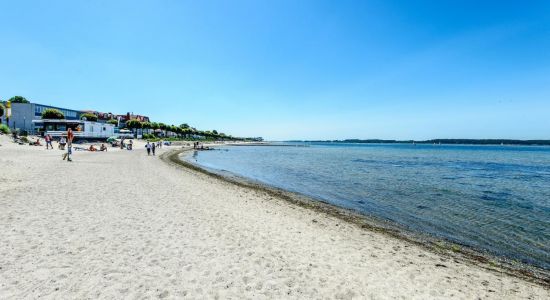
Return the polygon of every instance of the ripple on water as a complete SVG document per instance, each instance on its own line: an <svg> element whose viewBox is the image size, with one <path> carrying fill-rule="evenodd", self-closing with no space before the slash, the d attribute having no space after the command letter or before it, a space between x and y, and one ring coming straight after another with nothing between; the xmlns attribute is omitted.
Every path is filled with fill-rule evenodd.
<svg viewBox="0 0 550 300"><path fill-rule="evenodd" d="M463 146L413 147L378 145L313 145L309 147L231 147L224 151L214 151L200 152L196 158L198 163L225 170L279 187L312 196L336 205L357 210L367 214L397 222L413 230L417 230L534 264L546 268L550 268L550 157L550 148Z"/></svg>

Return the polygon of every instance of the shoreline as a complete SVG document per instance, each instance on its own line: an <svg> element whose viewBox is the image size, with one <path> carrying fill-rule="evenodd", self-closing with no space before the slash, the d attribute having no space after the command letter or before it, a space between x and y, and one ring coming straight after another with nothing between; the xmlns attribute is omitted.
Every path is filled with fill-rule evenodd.
<svg viewBox="0 0 550 300"><path fill-rule="evenodd" d="M482 267L477 263L449 256L443 248L438 254L418 244L393 237L374 227L370 230L323 211L323 204L304 201L300 205L281 199L280 194L233 184L169 161L167 157L186 150L179 146L158 148L157 156L147 156L143 141L136 141L134 151L110 150L106 152L75 151L71 164L61 159L62 151L15 144L0 134L0 164L6 166L0 176L0 229L3 233L0 243L0 298L51 298L82 299L159 298L217 299L238 298L265 299L513 299L548 299L550 288L546 285ZM350 212L340 211L349 218L355 217Z"/></svg>
<svg viewBox="0 0 550 300"><path fill-rule="evenodd" d="M394 222L363 214L353 210L336 206L323 200L302 194L285 190L229 172L230 176L225 175L194 163L179 158L182 153L194 151L191 149L178 149L163 153L160 157L165 162L192 170L240 187L250 189L317 212L334 217L368 231L381 233L400 240L417 245L433 253L453 259L471 263L489 271L503 273L541 285L546 288L550 288L550 270L546 270L539 267L490 253L486 251L457 243L425 233L411 230Z"/></svg>

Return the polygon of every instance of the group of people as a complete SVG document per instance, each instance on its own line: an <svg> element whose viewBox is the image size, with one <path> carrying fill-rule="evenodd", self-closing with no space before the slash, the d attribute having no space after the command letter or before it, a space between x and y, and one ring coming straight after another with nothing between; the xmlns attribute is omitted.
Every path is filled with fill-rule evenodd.
<svg viewBox="0 0 550 300"><path fill-rule="evenodd" d="M133 141L131 138L128 143L129 144L125 144L125 138L121 138L120 147L120 149L122 149L126 148L128 150L132 150L133 148Z"/></svg>
<svg viewBox="0 0 550 300"><path fill-rule="evenodd" d="M73 147L72 143L74 139L74 135L73 130L69 128L66 135L61 136L58 142L58 149L65 150L65 146L68 150L62 155L62 159L71 162L72 160L71 158ZM156 156L156 148L162 148L163 144L163 141L151 142L148 141L145 147L148 155ZM88 149L84 148L80 148L75 150L86 150L94 152L99 151L107 151L105 144L101 144L98 150L94 145L90 145ZM133 144L133 140L130 139L126 144L124 137L120 143L121 150L125 148L132 151ZM53 138L50 134L46 134L44 138L46 145L46 149L53 149ZM200 143L196 142L193 147L196 149L205 149ZM32 143L34 145L43 146L40 142L40 138L38 138L37 141Z"/></svg>
<svg viewBox="0 0 550 300"><path fill-rule="evenodd" d="M203 144L199 142L194 142L193 145L193 149L200 150L211 150L211 148L207 146L205 148L204 144Z"/></svg>
<svg viewBox="0 0 550 300"><path fill-rule="evenodd" d="M89 149L88 150L93 152L100 151L104 151L106 152L107 150L107 146L106 148L105 144L101 144L101 145L99 149L99 151L94 145L90 145Z"/></svg>
<svg viewBox="0 0 550 300"><path fill-rule="evenodd" d="M154 156L155 156L155 152L157 147L161 147L158 143L152 142L154 143L150 143L149 140L145 146L145 147L147 151L148 156L152 154Z"/></svg>
<svg viewBox="0 0 550 300"><path fill-rule="evenodd" d="M46 149L54 149L53 144L54 139L53 138L50 134L48 134L44 136L44 138L46 145ZM67 145L67 138L66 140L65 136L61 136L58 142L58 149L60 150L64 150L66 145ZM34 145L36 145L41 146L42 144L40 142L40 138L38 138Z"/></svg>

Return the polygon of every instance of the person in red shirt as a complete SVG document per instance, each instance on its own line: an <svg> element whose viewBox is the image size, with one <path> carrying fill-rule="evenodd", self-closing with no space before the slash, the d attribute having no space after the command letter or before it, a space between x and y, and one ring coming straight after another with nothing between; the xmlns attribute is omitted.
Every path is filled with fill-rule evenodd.
<svg viewBox="0 0 550 300"><path fill-rule="evenodd" d="M67 158L68 163L69 162L73 160L69 157L72 153L72 143L74 138L74 134L71 128L70 127L67 131L67 154L66 152L63 156L63 160L64 160Z"/></svg>
<svg viewBox="0 0 550 300"><path fill-rule="evenodd" d="M53 139L51 135L49 134L47 134L45 135L46 149L53 149L53 147L52 143Z"/></svg>

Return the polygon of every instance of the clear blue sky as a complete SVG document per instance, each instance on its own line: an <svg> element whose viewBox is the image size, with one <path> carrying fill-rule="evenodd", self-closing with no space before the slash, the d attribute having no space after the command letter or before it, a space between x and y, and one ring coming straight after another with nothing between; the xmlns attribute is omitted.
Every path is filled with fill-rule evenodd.
<svg viewBox="0 0 550 300"><path fill-rule="evenodd" d="M186 122L200 129L216 130L239 136L262 136L274 140L291 139L389 138L401 139L452 138L485 138L550 139L550 1L393 1L389 0L371 1L256 1L19 1L0 0L0 99L20 94L35 102L71 108L123 113L128 111L148 115L155 121L177 124Z"/></svg>

